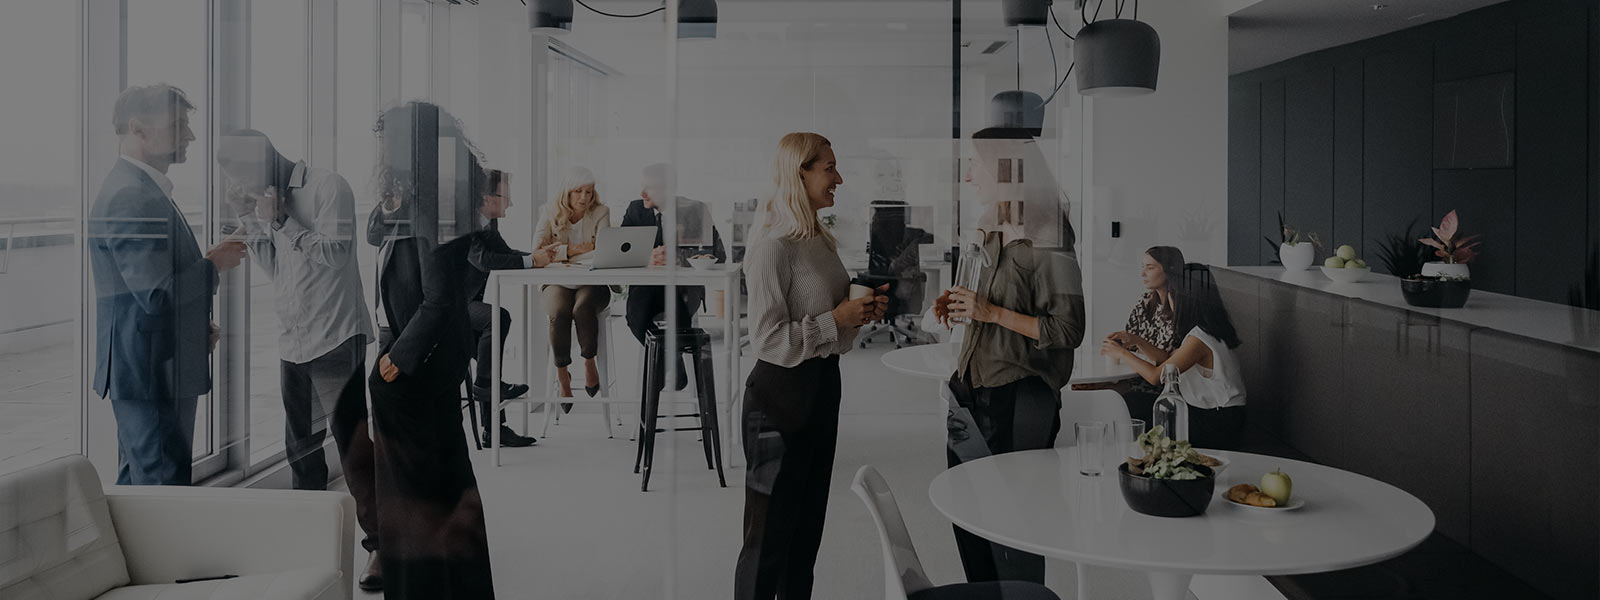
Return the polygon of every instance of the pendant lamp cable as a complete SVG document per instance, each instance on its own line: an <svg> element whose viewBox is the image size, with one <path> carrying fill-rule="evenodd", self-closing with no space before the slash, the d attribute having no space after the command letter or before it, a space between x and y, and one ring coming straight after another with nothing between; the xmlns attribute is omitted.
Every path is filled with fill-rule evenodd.
<svg viewBox="0 0 1600 600"><path fill-rule="evenodd" d="M1075 40L1075 38L1072 34L1068 33L1060 23L1058 18L1053 10L1053 4L1049 9L1051 19L1055 24L1057 29L1070 40Z"/></svg>
<svg viewBox="0 0 1600 600"><path fill-rule="evenodd" d="M591 6L583 0L574 0L580 5L593 12L604 16L618 18L635 18L642 17L666 10L665 2L661 7L645 12L637 14L619 14L602 11Z"/></svg>

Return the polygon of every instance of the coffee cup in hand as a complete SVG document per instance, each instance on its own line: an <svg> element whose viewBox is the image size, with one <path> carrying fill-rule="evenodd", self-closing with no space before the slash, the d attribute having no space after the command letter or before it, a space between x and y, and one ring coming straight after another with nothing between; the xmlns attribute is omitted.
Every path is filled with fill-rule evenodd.
<svg viewBox="0 0 1600 600"><path fill-rule="evenodd" d="M848 298L853 300L873 296L875 295L875 291L872 287L853 282L850 286Z"/></svg>

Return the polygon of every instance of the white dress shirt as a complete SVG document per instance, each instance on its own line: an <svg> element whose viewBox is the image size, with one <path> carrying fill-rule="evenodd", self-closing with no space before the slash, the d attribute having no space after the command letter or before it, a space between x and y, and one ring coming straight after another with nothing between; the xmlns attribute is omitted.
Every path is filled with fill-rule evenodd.
<svg viewBox="0 0 1600 600"><path fill-rule="evenodd" d="M274 223L263 222L253 211L240 217L251 253L258 265L272 278L280 326L279 349L282 360L300 365L320 357L354 336L363 334L371 341L374 332L365 303L355 254L356 232L353 191L346 180L329 170L308 167L304 162L297 162L287 182L287 190L280 190L281 214Z"/></svg>

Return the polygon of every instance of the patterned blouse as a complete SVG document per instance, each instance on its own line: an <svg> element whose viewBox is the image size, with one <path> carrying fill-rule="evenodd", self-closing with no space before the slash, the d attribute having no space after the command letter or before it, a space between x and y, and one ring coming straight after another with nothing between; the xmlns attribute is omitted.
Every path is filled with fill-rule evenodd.
<svg viewBox="0 0 1600 600"><path fill-rule="evenodd" d="M1129 316L1125 330L1169 352L1174 351L1181 340L1174 339L1174 321L1171 312L1160 304L1153 291L1147 291L1136 304ZM1157 395L1163 388L1149 383L1138 377L1134 377L1131 392L1141 394Z"/></svg>
<svg viewBox="0 0 1600 600"><path fill-rule="evenodd" d="M1158 301L1153 291L1146 291L1130 313L1125 330L1146 340L1152 344L1169 352L1174 351L1177 346L1173 331L1174 327L1173 315Z"/></svg>

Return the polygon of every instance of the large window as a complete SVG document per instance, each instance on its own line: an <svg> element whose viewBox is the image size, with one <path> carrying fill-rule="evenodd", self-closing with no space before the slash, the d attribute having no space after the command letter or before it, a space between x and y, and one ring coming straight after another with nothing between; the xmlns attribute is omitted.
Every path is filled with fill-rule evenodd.
<svg viewBox="0 0 1600 600"><path fill-rule="evenodd" d="M0 104L9 108L0 114L0 472L78 451L80 415L74 329L79 324L78 269L75 234L79 221L79 172L76 101L78 86L77 5L72 2L29 2L6 6L0 25Z"/></svg>

